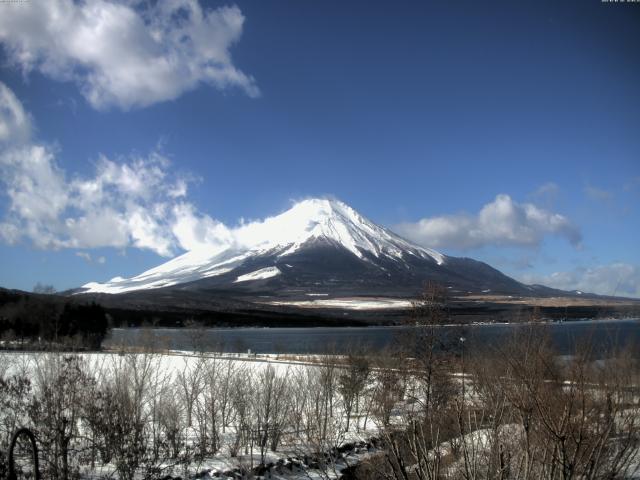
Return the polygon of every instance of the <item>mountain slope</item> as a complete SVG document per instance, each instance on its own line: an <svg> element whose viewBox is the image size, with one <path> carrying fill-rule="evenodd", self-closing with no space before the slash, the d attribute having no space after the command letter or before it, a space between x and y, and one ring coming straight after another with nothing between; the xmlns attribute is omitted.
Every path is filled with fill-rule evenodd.
<svg viewBox="0 0 640 480"><path fill-rule="evenodd" d="M309 199L298 203L281 215L244 225L234 230L232 240L223 248L191 251L128 280L118 277L104 283L88 283L79 291L83 293L110 293L115 294L155 289L204 290L219 290L266 295L287 296L318 295L413 295L426 280L434 280L460 292L484 292L525 294L531 289L485 264L471 259L451 257L411 243L367 219L346 204L335 200Z"/></svg>

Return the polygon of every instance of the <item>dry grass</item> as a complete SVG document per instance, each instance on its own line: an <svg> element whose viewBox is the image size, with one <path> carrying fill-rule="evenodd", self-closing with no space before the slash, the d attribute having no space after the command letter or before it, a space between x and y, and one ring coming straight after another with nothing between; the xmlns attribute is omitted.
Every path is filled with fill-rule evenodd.
<svg viewBox="0 0 640 480"><path fill-rule="evenodd" d="M555 297L528 297L495 295L469 295L462 297L455 297L456 301L488 302L502 304L513 304L546 307L597 306L618 306L625 305L640 306L640 300L626 299L622 298L618 299L605 298Z"/></svg>

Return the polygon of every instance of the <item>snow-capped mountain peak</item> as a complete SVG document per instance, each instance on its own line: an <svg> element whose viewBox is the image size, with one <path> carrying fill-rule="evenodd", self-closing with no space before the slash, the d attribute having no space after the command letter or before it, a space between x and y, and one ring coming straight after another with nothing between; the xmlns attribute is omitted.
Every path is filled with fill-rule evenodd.
<svg viewBox="0 0 640 480"><path fill-rule="evenodd" d="M348 205L337 200L317 199L312 199L301 202L285 214L307 216L313 223L313 227L307 230L308 238L302 235L303 241L294 242L294 246L302 243L309 238L324 238L333 240L361 258L363 250L376 256L385 255L396 257L401 256L403 252L408 252L422 256L426 254L440 264L444 263L444 256L434 250L418 247L408 242L364 217Z"/></svg>
<svg viewBox="0 0 640 480"><path fill-rule="evenodd" d="M314 239L323 239L332 241L348 250L359 258L363 258L363 250L377 256L382 255L399 256L404 251L409 251L413 254L426 254L440 264L445 260L440 253L413 245L384 228L379 226L362 216L348 205L338 200L313 198L296 203L292 208L280 215L240 227L236 234L238 243L248 248L268 250L280 247L287 247L281 255L286 255L295 251L308 241Z"/></svg>
<svg viewBox="0 0 640 480"><path fill-rule="evenodd" d="M315 241L327 243L346 250L359 259L370 262L370 257L378 258L383 257L398 261L407 256L413 256L442 265L446 258L438 252L414 245L364 217L345 203L334 199L314 198L298 202L282 214L257 221L242 224L230 230L233 241L224 249L216 248L209 251L205 249L188 252L161 265L130 279L115 278L105 283L92 282L83 286L85 292L120 293L142 289L159 288L227 274L259 256L271 255L278 259L291 255ZM263 269L254 275L250 272L241 275L244 280L271 278L261 274ZM265 270L274 273L278 269Z"/></svg>

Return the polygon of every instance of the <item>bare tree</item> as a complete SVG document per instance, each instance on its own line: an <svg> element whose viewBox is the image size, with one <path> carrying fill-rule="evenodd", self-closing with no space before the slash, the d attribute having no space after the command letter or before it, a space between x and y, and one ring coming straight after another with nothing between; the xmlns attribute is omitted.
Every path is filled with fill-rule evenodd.
<svg viewBox="0 0 640 480"><path fill-rule="evenodd" d="M191 362L189 357L185 357L182 370L177 373L176 380L176 385L178 390L181 394L186 413L186 421L187 427L192 427L192 422L194 404L201 392L203 384L202 377L204 364L201 357L195 362Z"/></svg>
<svg viewBox="0 0 640 480"><path fill-rule="evenodd" d="M416 325L425 326L423 325L431 326L440 325L445 324L449 317L448 304L448 292L445 286L433 281L428 281L423 287L416 299L412 301L412 307L411 316Z"/></svg>
<svg viewBox="0 0 640 480"><path fill-rule="evenodd" d="M78 458L74 455L80 447L79 443L80 411L78 407L84 399L84 392L93 381L91 377L85 370L85 366L80 357L57 354L49 354L36 357L36 388L34 397L29 407L29 417L35 429L36 436L41 446L48 476L55 479L66 480L78 477L78 466L73 460Z"/></svg>
<svg viewBox="0 0 640 480"><path fill-rule="evenodd" d="M256 385L253 398L254 402L253 411L255 418L253 430L257 445L260 450L260 463L264 464L267 449L276 450L282 436L288 417L290 401L287 395L288 391L288 383L285 375L279 375L274 367L269 364L258 372L256 379Z"/></svg>
<svg viewBox="0 0 640 480"><path fill-rule="evenodd" d="M117 358L109 375L101 386L96 402L104 412L103 423L99 427L102 433L105 451L115 465L119 477L123 480L132 480L140 472L146 477L155 475L164 468L168 468L164 456L162 430L159 422L162 412L159 399L166 393L168 379L164 371L160 366L158 356L148 353L142 354L128 354Z"/></svg>
<svg viewBox="0 0 640 480"><path fill-rule="evenodd" d="M185 429L183 427L185 423L182 406L174 395L165 395L160 398L158 409L157 419L160 429L162 441L160 446L165 449L165 456L174 460L179 459L181 455L186 447Z"/></svg>
<svg viewBox="0 0 640 480"><path fill-rule="evenodd" d="M246 369L243 375L238 375L233 381L231 387L231 405L235 413L235 435L230 447L230 454L233 458L240 453L243 447L246 455L248 452L251 437L253 409L253 403L252 398L254 394L252 379L252 370Z"/></svg>
<svg viewBox="0 0 640 480"><path fill-rule="evenodd" d="M351 418L354 411L358 413L359 399L367 384L371 373L370 363L367 357L364 356L349 354L346 359L346 366L340 372L338 378L338 389L342 397L342 403L346 420L345 430L349 430Z"/></svg>

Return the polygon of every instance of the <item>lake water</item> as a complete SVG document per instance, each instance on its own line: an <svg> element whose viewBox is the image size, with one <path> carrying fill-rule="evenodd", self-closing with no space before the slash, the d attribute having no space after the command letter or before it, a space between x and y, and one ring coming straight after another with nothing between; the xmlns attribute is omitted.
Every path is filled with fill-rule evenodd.
<svg viewBox="0 0 640 480"><path fill-rule="evenodd" d="M186 329L138 328L114 329L104 344L109 347L116 347L121 345L141 347L150 345L176 350L191 350L237 352L270 353L296 353L301 354L333 352L345 353L357 346L379 349L391 346L403 336L415 333L415 327L386 326L382 327L352 327L284 328ZM622 320L592 320L545 324L543 328L548 331L560 354L567 355L573 353L577 341L591 338L597 349L604 350L612 346L640 345L640 319ZM507 341L517 331L530 328L527 324L490 324L459 327L440 327L444 336L455 342L464 337L466 349L500 344Z"/></svg>

